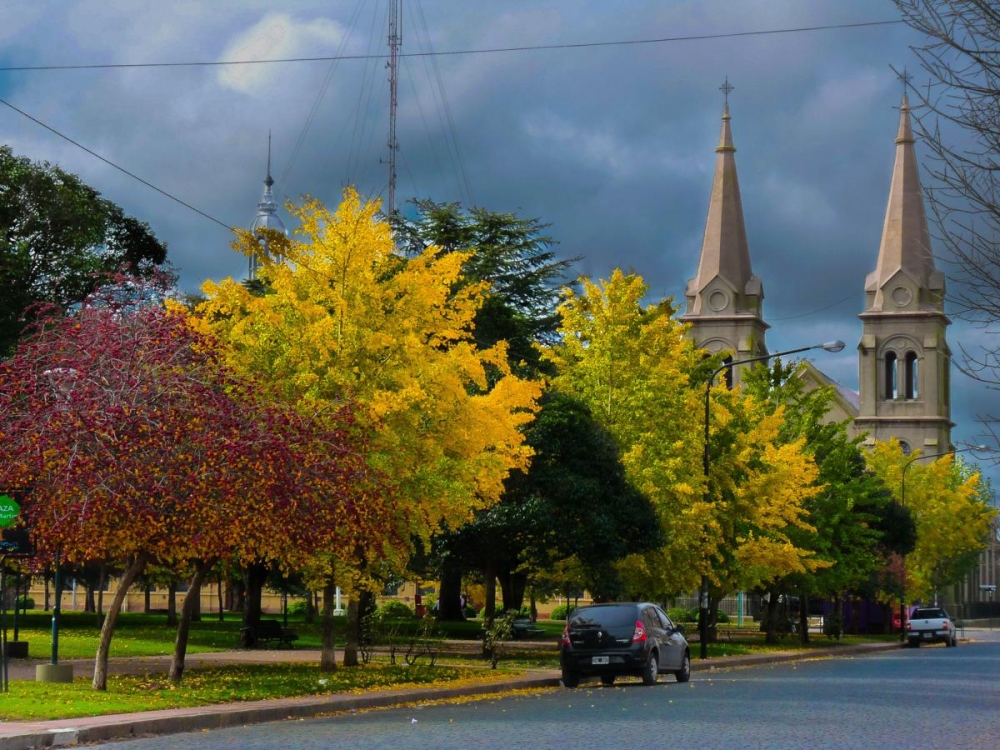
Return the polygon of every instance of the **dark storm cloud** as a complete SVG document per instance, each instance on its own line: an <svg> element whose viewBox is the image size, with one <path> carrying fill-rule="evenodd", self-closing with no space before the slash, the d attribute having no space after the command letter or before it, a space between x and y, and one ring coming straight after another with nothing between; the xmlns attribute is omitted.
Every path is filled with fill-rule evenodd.
<svg viewBox="0 0 1000 750"><path fill-rule="evenodd" d="M903 25L691 41L402 59L399 93L399 201L424 196L542 218L566 255L581 255L578 272L605 279L616 266L643 274L653 295L682 299L685 282L696 270L718 140L724 77L737 86L730 99L734 140L754 269L763 278L772 350L838 337L849 343L842 355L817 355L817 363L847 386L857 388L857 352L865 275L875 267L891 171L901 86L889 67L916 66L907 46L920 41ZM384 59L254 66L0 73L0 93L14 104L226 224L250 224L264 175L268 130L273 133L276 195L294 199L307 193L334 205L345 183L385 198L388 91ZM0 61L11 64L183 61L385 53L386 2L258 1L90 2L26 0L5 3L0 31ZM409 0L404 4L403 53L664 38L895 20L894 5L863 0L719 0L634 2ZM0 108L0 139L21 154L62 164L151 225L167 241L186 290L194 291L204 279L245 274L246 260L230 251L227 231L104 165L5 108ZM974 440L971 402L983 389L955 375L956 440ZM952 330L953 348L971 334L956 324Z"/></svg>

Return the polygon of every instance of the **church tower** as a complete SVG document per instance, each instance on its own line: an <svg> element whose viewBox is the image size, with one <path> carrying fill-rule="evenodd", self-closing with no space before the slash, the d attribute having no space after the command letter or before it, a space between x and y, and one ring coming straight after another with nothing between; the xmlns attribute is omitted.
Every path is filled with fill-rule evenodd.
<svg viewBox="0 0 1000 750"><path fill-rule="evenodd" d="M868 275L865 283L866 309L859 316L864 325L859 350L860 413L855 420L855 431L867 433L869 442L899 439L907 452L918 448L928 454L951 450L950 387L951 353L946 340L946 329L950 322L944 311L945 278L935 267L918 169L907 97L903 94L894 167L876 270Z"/></svg>
<svg viewBox="0 0 1000 750"><path fill-rule="evenodd" d="M696 346L713 353L729 351L730 362L766 354L765 335L768 326L762 318L763 292L761 280L752 271L736 167L728 104L728 94L732 89L727 80L722 89L726 95L711 195L697 275L686 284L686 313L679 319L692 325L690 334ZM740 374L738 368L731 386L738 383Z"/></svg>
<svg viewBox="0 0 1000 750"><path fill-rule="evenodd" d="M267 169L262 198L257 207L257 211L251 229L258 238L260 238L259 230L264 229L275 230L287 235L287 231L282 221L278 215L278 205L273 196L272 187L274 183L270 173L271 159L271 141L269 133L268 148ZM259 268L259 259L255 256L251 256L249 262L249 280L255 280ZM268 252L267 241L261 238L265 252Z"/></svg>

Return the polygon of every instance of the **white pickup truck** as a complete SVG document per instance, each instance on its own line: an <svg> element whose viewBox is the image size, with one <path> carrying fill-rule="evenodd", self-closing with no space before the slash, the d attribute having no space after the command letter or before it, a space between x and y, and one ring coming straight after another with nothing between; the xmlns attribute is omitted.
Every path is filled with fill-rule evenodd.
<svg viewBox="0 0 1000 750"><path fill-rule="evenodd" d="M943 608L938 606L919 607L912 612L909 619L907 633L907 639L909 647L918 647L923 643L944 643L948 647L956 647L958 642L957 630L954 622Z"/></svg>

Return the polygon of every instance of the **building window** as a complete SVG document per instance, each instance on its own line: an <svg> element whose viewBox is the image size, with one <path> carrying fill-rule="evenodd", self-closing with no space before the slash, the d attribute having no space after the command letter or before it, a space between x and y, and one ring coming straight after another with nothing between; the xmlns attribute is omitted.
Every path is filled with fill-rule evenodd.
<svg viewBox="0 0 1000 750"><path fill-rule="evenodd" d="M885 358L884 384L885 396L886 400L893 400L898 398L898 384L897 373L898 367L897 356L895 352L889 352Z"/></svg>
<svg viewBox="0 0 1000 750"><path fill-rule="evenodd" d="M905 385L905 398L911 400L918 398L918 377L917 356L915 352L911 351L905 355L904 377Z"/></svg>
<svg viewBox="0 0 1000 750"><path fill-rule="evenodd" d="M900 440L899 442L901 450L904 456L907 456L911 454L912 450L911 446L908 442L904 440Z"/></svg>

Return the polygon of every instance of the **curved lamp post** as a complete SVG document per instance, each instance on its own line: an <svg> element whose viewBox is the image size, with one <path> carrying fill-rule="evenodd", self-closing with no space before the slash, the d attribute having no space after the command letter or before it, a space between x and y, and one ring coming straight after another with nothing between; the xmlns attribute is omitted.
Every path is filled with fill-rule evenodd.
<svg viewBox="0 0 1000 750"><path fill-rule="evenodd" d="M829 352L841 352L845 346L844 342L838 340L797 348L726 363L714 370L708 379L705 387L703 469L705 482L704 499L706 504L711 502L711 495L709 487L710 467L709 427L710 423L710 392L716 376L725 370L741 365L767 361L774 358L817 349L822 349ZM707 659L709 606L708 581L707 573L702 575L699 608L699 625L700 659Z"/></svg>
<svg viewBox="0 0 1000 750"><path fill-rule="evenodd" d="M991 447L984 445L976 445L930 454L919 454L912 457L904 464L901 471L900 504L902 508L906 508L905 495L905 481L907 469L918 460L929 459L971 451L982 452L991 452ZM902 554L902 560L900 578L900 641L905 643L906 637L905 598L906 564L906 555Z"/></svg>

